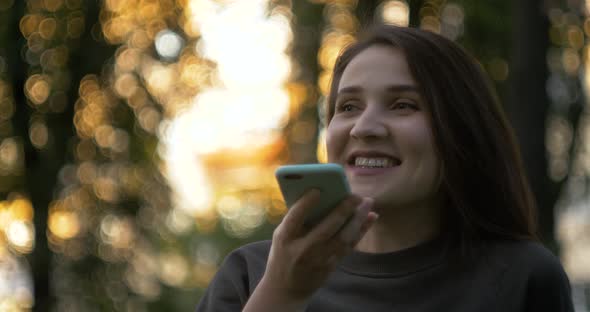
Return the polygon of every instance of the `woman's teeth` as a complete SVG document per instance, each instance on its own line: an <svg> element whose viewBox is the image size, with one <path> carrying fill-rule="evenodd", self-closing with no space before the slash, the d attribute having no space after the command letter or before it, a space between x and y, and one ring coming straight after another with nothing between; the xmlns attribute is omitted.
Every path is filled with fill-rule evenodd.
<svg viewBox="0 0 590 312"><path fill-rule="evenodd" d="M358 167L373 168L382 168L391 167L395 164L394 163L393 159L386 157L357 157L356 156L354 165Z"/></svg>

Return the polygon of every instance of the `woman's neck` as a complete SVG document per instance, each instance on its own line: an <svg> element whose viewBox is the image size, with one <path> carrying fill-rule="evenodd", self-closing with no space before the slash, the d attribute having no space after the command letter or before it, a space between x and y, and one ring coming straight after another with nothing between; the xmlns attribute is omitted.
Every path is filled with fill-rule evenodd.
<svg viewBox="0 0 590 312"><path fill-rule="evenodd" d="M376 253L394 252L415 246L419 244L435 238L441 232L441 208L437 205L426 204L422 205L414 205L410 207L384 207L378 210L379 218L372 226L356 246L355 250L363 252Z"/></svg>

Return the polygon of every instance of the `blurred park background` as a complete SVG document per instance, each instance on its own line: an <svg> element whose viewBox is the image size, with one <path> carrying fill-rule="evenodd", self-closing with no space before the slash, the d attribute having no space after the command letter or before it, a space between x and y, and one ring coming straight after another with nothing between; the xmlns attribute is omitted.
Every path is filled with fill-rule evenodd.
<svg viewBox="0 0 590 312"><path fill-rule="evenodd" d="M272 173L279 164L325 161L321 118L332 66L341 48L352 41L360 29L373 23L389 23L424 28L456 40L478 59L492 79L517 132L530 179L539 204L542 239L561 259L571 279L576 311L590 311L590 97L590 0L511 1L427 0L403 1L325 0L0 0L0 311L192 311L224 256L231 250L253 240L268 239L286 210Z"/></svg>

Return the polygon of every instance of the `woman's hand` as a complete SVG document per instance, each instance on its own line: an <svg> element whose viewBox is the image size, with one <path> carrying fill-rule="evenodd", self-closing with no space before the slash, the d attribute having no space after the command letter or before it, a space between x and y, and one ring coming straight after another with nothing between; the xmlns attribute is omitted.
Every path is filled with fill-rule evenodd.
<svg viewBox="0 0 590 312"><path fill-rule="evenodd" d="M270 253L265 273L259 286L275 295L288 301L297 302L306 301L325 281L342 257L354 247L377 218L377 214L370 212L373 203L372 199L367 198L363 199L355 195L351 195L340 203L332 212L313 228L307 229L304 225L305 216L314 209L319 200L320 192L316 190L308 192L291 207L279 226L274 231Z"/></svg>

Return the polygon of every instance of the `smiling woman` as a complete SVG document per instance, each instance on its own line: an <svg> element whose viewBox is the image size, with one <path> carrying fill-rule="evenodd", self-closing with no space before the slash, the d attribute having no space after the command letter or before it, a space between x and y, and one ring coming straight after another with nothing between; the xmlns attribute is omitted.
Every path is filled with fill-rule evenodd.
<svg viewBox="0 0 590 312"><path fill-rule="evenodd" d="M401 50L382 44L375 44L361 51L346 67L340 77L340 82L337 86L333 114L327 128L327 149L329 162L344 164L352 190L360 196L372 198L375 202L373 210L380 214L380 219L357 246L358 250L377 252L406 248L433 237L438 233L442 199L439 189L440 179L440 160L435 151L435 144L429 117L429 109L420 93ZM391 239L383 240L372 236L387 231ZM387 166L371 165L381 159L390 161L381 163Z"/></svg>
<svg viewBox="0 0 590 312"><path fill-rule="evenodd" d="M274 311L279 305L283 311L440 311L442 306L447 311L573 311L568 279L557 259L536 240L535 207L512 131L481 68L457 45L441 36L421 30L381 25L344 50L336 62L328 103L327 152L329 161L343 165L353 193L312 229L303 226L304 217L316 204L321 194L312 190L294 204L274 233L272 240L247 245L229 254L198 306L197 311Z"/></svg>

